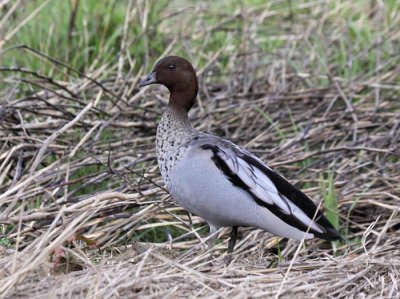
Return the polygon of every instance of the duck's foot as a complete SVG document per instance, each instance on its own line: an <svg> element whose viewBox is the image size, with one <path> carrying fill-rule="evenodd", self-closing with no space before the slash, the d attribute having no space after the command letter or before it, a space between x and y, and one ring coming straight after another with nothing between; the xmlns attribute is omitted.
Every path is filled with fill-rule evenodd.
<svg viewBox="0 0 400 299"><path fill-rule="evenodd" d="M233 226L230 235L230 239L228 245L228 254L232 254L232 253L234 249L235 244L237 240L238 234L238 228L237 226Z"/></svg>
<svg viewBox="0 0 400 299"><path fill-rule="evenodd" d="M232 253L228 253L224 258L224 263L225 261L226 266L229 266L231 263L233 259L233 255Z"/></svg>

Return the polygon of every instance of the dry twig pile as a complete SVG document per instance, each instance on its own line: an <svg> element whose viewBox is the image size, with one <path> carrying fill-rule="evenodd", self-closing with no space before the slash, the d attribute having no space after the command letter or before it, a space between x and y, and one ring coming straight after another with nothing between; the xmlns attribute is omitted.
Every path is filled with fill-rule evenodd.
<svg viewBox="0 0 400 299"><path fill-rule="evenodd" d="M252 23L248 22L249 33L242 35L248 46L233 54L228 46L209 56L209 63L199 70L201 86L198 104L190 115L195 128L225 137L247 148L299 186L317 202L321 202L325 193L335 191L341 230L347 240L346 244L331 244L318 240L308 241L300 248L298 242L281 240L279 258L276 238L270 234L249 228L243 229L233 262L227 266L223 259L228 237L226 230L220 232L221 242L213 259L203 248L205 235L203 220L193 215L193 227L182 209L173 204L163 186L155 161L154 138L157 123L168 96L166 90L155 87L138 91L137 84L144 72L131 69L122 77L118 65L100 67L88 74L62 81L24 68L6 69L8 86L1 94L0 125L0 237L11 242L14 247L0 246L0 295L37 297L58 296L105 298L122 296L173 297L262 297L266 295L336 297L400 297L400 239L398 214L400 203L400 143L399 56L394 56L363 75L349 79L336 75L334 63L322 60L310 47L305 58L297 41L307 41L315 29L312 21L303 23L304 28L286 40L287 48L269 57L259 50L249 51L258 45L251 34ZM232 20L225 17L218 25L204 29L203 37ZM54 274L50 269L61 247L63 258ZM333 32L326 41L327 51L332 51L338 36ZM378 42L374 48L356 53L359 58L381 47ZM263 16L255 9L247 12L257 21ZM164 230L165 226L173 233L172 246ZM384 34L398 39L394 27ZM294 65L303 64L309 73L298 71ZM153 233L161 242L147 243ZM328 187L328 178L332 178L332 186ZM319 69L309 61L317 61ZM172 40L170 50L177 41Z"/></svg>

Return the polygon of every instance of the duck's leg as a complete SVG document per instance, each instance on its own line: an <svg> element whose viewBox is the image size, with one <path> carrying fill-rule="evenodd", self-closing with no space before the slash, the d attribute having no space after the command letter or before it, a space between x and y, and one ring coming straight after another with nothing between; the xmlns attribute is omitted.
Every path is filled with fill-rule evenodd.
<svg viewBox="0 0 400 299"><path fill-rule="evenodd" d="M228 245L228 254L233 252L234 247L237 239L238 233L238 228L237 226L233 226L230 235L230 239Z"/></svg>
<svg viewBox="0 0 400 299"><path fill-rule="evenodd" d="M190 228L193 228L193 224L190 212L186 211L189 221L189 224Z"/></svg>
<svg viewBox="0 0 400 299"><path fill-rule="evenodd" d="M209 236L210 234L210 236L214 234L215 234L214 236L210 237L210 238L207 242L208 246L208 250L210 250L214 248L217 237L218 236L214 233L219 229L213 225L209 224L210 230Z"/></svg>

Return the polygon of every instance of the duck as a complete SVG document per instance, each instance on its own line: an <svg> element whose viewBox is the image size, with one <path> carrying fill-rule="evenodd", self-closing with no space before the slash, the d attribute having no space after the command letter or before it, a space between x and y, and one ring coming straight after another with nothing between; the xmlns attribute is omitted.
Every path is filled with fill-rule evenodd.
<svg viewBox="0 0 400 299"><path fill-rule="evenodd" d="M284 238L299 240L318 238L330 241L342 240L342 236L328 220L309 197L253 154L230 141L195 129L189 120L188 113L195 103L198 92L198 80L195 69L187 59L177 56L167 56L158 61L151 72L139 84L139 88L153 84L161 84L169 90L169 100L164 113L158 125L156 135L156 154L159 168L165 184L173 200L189 212L201 217L208 223L210 230L209 247L215 246L217 230L223 227L232 227L228 244L228 253L232 253L238 236L238 227L254 227Z"/></svg>

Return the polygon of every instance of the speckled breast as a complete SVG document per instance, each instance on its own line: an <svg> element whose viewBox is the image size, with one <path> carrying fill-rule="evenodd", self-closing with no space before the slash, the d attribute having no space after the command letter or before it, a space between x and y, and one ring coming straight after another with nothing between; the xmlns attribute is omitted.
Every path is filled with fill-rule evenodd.
<svg viewBox="0 0 400 299"><path fill-rule="evenodd" d="M168 189L171 190L171 182L169 174L174 167L180 160L188 148L187 144L193 133L193 128L185 123L180 122L176 117L167 110L164 114L157 129L156 140L156 151L159 168L165 183Z"/></svg>

